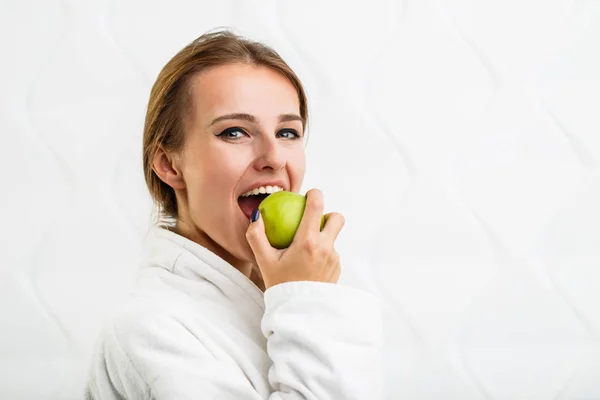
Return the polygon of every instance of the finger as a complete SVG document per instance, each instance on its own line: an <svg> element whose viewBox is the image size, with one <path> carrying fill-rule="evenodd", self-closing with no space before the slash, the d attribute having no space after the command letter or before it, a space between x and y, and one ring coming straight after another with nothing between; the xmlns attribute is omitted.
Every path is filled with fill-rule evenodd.
<svg viewBox="0 0 600 400"><path fill-rule="evenodd" d="M334 278L336 283L338 282L342 272L341 265L338 265L338 266L335 273Z"/></svg>
<svg viewBox="0 0 600 400"><path fill-rule="evenodd" d="M321 233L325 239L328 245L333 245L345 223L345 218L339 213L333 212L325 215L325 225Z"/></svg>
<svg viewBox="0 0 600 400"><path fill-rule="evenodd" d="M338 252L333 248L330 256L329 263L332 265L339 266L340 264L340 256Z"/></svg>
<svg viewBox="0 0 600 400"><path fill-rule="evenodd" d="M338 282L342 272L341 265L339 262L338 263L336 266L336 267L333 272L333 281L337 283Z"/></svg>
<svg viewBox="0 0 600 400"><path fill-rule="evenodd" d="M257 221L251 222L246 232L246 238L251 248L257 262L259 266L266 265L272 261L276 254L276 249L273 248L269 242L265 232L264 223L262 217L259 212Z"/></svg>
<svg viewBox="0 0 600 400"><path fill-rule="evenodd" d="M322 192L317 189L311 189L306 194L306 205L297 233L298 234L303 237L316 233L320 231L321 219L322 218L324 205Z"/></svg>

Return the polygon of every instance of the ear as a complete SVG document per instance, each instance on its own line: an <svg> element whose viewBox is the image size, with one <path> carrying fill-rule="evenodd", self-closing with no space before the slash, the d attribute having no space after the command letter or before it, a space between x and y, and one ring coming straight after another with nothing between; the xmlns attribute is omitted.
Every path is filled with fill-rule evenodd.
<svg viewBox="0 0 600 400"><path fill-rule="evenodd" d="M162 181L174 189L185 189L186 185L181 171L177 168L174 157L168 155L161 146L159 147L153 160L153 170Z"/></svg>

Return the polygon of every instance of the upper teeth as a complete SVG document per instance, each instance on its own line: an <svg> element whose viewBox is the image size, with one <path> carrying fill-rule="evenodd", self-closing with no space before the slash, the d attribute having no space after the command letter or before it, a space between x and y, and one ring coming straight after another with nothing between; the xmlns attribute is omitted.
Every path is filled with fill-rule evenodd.
<svg viewBox="0 0 600 400"><path fill-rule="evenodd" d="M241 195L241 197L246 197L251 195L266 194L271 194L279 191L283 191L284 190L282 187L278 186L260 186Z"/></svg>

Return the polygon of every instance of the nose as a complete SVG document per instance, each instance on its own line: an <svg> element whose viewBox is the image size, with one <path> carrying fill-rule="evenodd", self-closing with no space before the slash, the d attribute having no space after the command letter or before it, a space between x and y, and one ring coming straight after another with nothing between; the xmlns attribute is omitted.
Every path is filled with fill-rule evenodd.
<svg viewBox="0 0 600 400"><path fill-rule="evenodd" d="M286 159L284 149L281 148L276 139L266 139L257 144L257 155L255 163L255 168L260 171L267 169L270 169L274 171L280 171L286 166Z"/></svg>

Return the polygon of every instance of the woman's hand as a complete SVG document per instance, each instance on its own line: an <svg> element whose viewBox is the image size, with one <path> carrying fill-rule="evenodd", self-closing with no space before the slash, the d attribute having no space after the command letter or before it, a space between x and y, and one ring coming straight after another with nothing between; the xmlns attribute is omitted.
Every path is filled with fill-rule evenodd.
<svg viewBox="0 0 600 400"><path fill-rule="evenodd" d="M286 249L280 250L273 248L266 237L263 220L260 216L257 221L251 223L246 233L246 237L254 254L256 262L262 274L266 289L277 284L294 281L313 281L333 283L337 283L341 272L340 259L338 254L334 248L334 243L345 222L344 217L338 213L330 213L325 216L325 227L320 231L321 218L323 214L323 195L318 189L312 189L306 193L307 200L305 210L299 227L290 246Z"/></svg>

